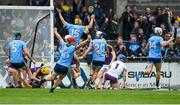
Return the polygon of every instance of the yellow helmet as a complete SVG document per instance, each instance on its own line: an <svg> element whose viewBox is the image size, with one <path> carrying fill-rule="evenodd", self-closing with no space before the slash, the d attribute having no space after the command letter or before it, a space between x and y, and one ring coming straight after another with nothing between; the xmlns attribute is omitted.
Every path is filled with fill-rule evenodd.
<svg viewBox="0 0 180 105"><path fill-rule="evenodd" d="M46 75L48 75L50 72L50 68L46 67L43 67L41 70L42 73Z"/></svg>

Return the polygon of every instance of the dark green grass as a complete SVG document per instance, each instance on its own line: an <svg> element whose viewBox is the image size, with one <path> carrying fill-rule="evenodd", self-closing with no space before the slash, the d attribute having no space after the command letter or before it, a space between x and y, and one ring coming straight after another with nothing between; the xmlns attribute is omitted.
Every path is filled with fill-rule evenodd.
<svg viewBox="0 0 180 105"><path fill-rule="evenodd" d="M164 104L171 104L176 103L180 104L180 92L178 91L161 91L141 90L89 90L83 89L85 90L75 89L59 89L55 90L55 93L48 93L48 89L0 89L0 104L49 104L72 104L70 103L78 104L83 103L81 104L86 104L90 103L101 104L105 103L108 104L116 104L114 103L120 104L118 103L123 104L127 103L130 104L134 103L137 104L145 103L152 104L150 103L159 104L157 103Z"/></svg>

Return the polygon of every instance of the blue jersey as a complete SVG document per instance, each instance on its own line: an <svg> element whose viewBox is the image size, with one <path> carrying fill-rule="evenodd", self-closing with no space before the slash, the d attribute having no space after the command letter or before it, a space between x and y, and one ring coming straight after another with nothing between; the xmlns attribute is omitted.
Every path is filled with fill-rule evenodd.
<svg viewBox="0 0 180 105"><path fill-rule="evenodd" d="M84 31L85 27L85 26L78 25L68 24L67 23L67 27L69 35L70 35L76 38L75 46L77 46L79 43Z"/></svg>
<svg viewBox="0 0 180 105"><path fill-rule="evenodd" d="M71 65L74 55L75 50L75 46L70 45L72 46L66 46L68 45L64 42L61 42L61 53L60 51L61 54L59 60L57 62L58 64L63 66L68 67Z"/></svg>
<svg viewBox="0 0 180 105"><path fill-rule="evenodd" d="M98 61L105 61L105 52L107 48L107 44L105 40L101 39L95 39L90 43L89 48L91 48L93 57L93 60Z"/></svg>
<svg viewBox="0 0 180 105"><path fill-rule="evenodd" d="M24 41L18 40L12 40L14 41L10 42L8 48L9 48L10 56L10 62L13 63L20 63L24 62L23 53L23 49L26 48L26 45Z"/></svg>
<svg viewBox="0 0 180 105"><path fill-rule="evenodd" d="M148 40L149 50L149 58L162 58L161 47L160 43L163 41L163 38L159 36L155 35L153 36Z"/></svg>

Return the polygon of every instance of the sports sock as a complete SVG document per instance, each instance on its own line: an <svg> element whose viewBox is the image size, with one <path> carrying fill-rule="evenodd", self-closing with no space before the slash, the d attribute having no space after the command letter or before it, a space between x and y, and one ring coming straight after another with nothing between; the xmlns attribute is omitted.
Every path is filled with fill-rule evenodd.
<svg viewBox="0 0 180 105"><path fill-rule="evenodd" d="M75 78L72 78L73 87L76 88L77 87L76 80Z"/></svg>
<svg viewBox="0 0 180 105"><path fill-rule="evenodd" d="M156 85L158 88L159 84L159 81L156 81Z"/></svg>

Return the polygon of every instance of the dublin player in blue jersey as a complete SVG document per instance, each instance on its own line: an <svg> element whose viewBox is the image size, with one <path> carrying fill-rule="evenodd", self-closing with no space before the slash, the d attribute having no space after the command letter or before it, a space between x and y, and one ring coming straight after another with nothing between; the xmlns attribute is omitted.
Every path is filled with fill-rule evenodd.
<svg viewBox="0 0 180 105"><path fill-rule="evenodd" d="M77 22L74 23L76 24L71 24L66 22L62 16L61 14L61 10L57 8L58 14L59 12L59 17L62 23L68 30L68 34L71 36L75 37L76 39L75 46L77 46L78 45L83 34L83 33L87 34L89 33L89 29L92 28L95 16L94 18L94 15L91 16L91 19L89 25L85 26L84 26ZM76 87L75 79L79 76L80 76L80 64L76 54L75 53L74 58L72 62L71 69L74 70L70 73L72 73L72 75L73 79L72 77L74 87Z"/></svg>
<svg viewBox="0 0 180 105"><path fill-rule="evenodd" d="M108 53L108 46L106 41L102 39L101 38L102 32L98 31L96 33L96 38L93 40L91 42L88 49L86 51L83 55L83 57L87 57L85 56L92 50L93 59L92 64L94 72L92 75L91 73L92 77L90 77L90 81L89 84L94 84L94 82L96 79L99 71L103 65L105 61L106 55L105 56L106 50Z"/></svg>
<svg viewBox="0 0 180 105"><path fill-rule="evenodd" d="M27 56L30 60L31 62L35 63L35 60L32 59L31 55L30 55L28 50L24 41L21 40L21 33L17 32L16 34L15 32L15 40L13 40L13 41L9 43L8 48L9 52L8 50L8 56L11 68L15 68L13 69L17 70L17 75L14 76L18 76L15 78L21 78L21 70L25 70L28 75L30 78L35 80L40 81L40 80L33 76L30 70L26 64L25 64L24 60L24 56ZM18 82L18 86L16 87L21 87L21 83L20 81L16 81L14 82Z"/></svg>
<svg viewBox="0 0 180 105"><path fill-rule="evenodd" d="M54 70L53 74L46 79L40 80L42 81L38 84L41 85L46 81L51 81L55 79L56 79L57 76L59 76L58 81L57 79L53 86L50 90L50 92L53 92L55 88L59 86L62 80L67 74L70 66L74 57L74 52L82 46L83 46L89 41L88 39L86 40L82 43L76 46L74 45L76 41L76 39L72 36L71 36L66 39L67 41L68 42L64 42L64 41L60 35L61 34L57 33L56 29L55 29L54 33L58 40L60 41L61 53L60 57L56 64L54 68Z"/></svg>
<svg viewBox="0 0 180 105"><path fill-rule="evenodd" d="M61 10L59 9L57 9L58 13L59 13L59 17L64 26L68 29L68 34L76 38L75 46L77 46L78 45L83 34L84 33L88 33L88 29L92 28L94 20L95 16L94 18L94 15L91 16L91 20L89 24L90 25L84 26L83 26L79 24L73 24L67 23L64 19L61 14Z"/></svg>
<svg viewBox="0 0 180 105"><path fill-rule="evenodd" d="M174 39L173 35L168 41L163 41L163 38L161 36L163 31L162 30L160 27L156 27L154 30L154 34L150 37L148 41L147 48L149 51L148 60L148 64L145 70L144 74L148 74L148 75L152 72L153 66L154 65L156 69L156 86L158 90L160 87L159 83L160 79L160 74L162 62L162 54L161 49L163 46L167 46L168 44L174 40ZM137 75L137 79L141 78L139 77L141 73L140 73L138 74Z"/></svg>

